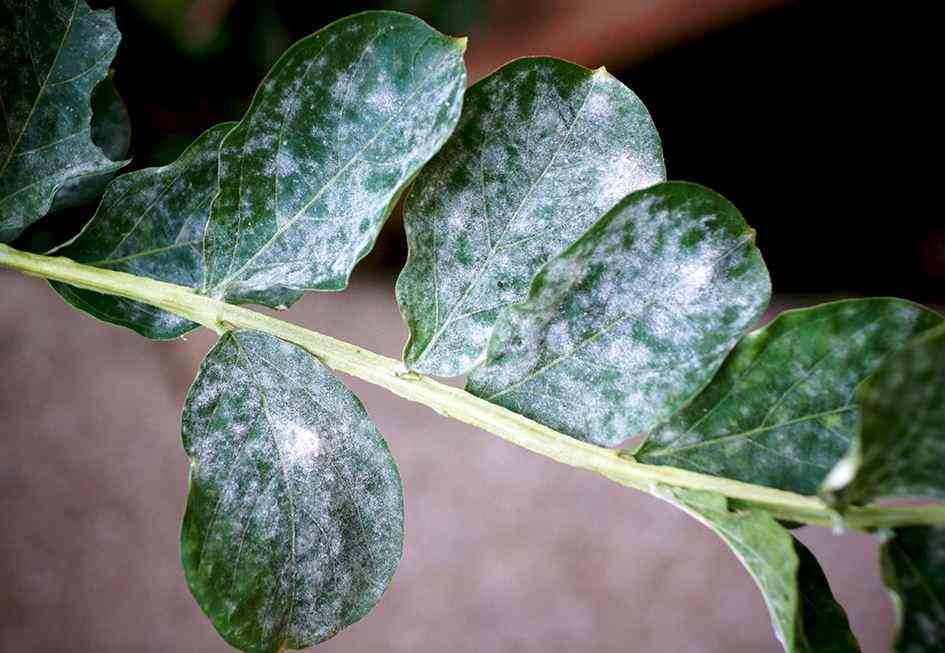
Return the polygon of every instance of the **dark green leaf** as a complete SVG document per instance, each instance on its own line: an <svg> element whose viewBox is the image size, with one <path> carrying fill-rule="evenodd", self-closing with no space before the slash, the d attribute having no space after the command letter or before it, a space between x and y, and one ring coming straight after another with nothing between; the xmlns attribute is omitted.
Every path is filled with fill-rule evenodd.
<svg viewBox="0 0 945 653"><path fill-rule="evenodd" d="M861 428L847 455L838 463L825 482L825 492L840 506L867 501L878 497L916 495L945 499L945 473L942 468L945 457L945 325L921 336L900 351L889 356L875 374L864 382L858 390L857 398L862 410Z"/></svg>
<svg viewBox="0 0 945 653"><path fill-rule="evenodd" d="M209 207L217 185L218 151L222 139L233 127L234 123L224 123L205 132L172 164L162 167L145 169L120 176L110 184L96 213L77 238L56 253L82 263L174 283L197 289L202 287L204 278L203 237L209 213ZM54 282L53 287L70 304L102 320L130 328L147 337L160 340L175 338L198 327L195 323L145 304L110 295L105 295Z"/></svg>
<svg viewBox="0 0 945 653"><path fill-rule="evenodd" d="M297 347L261 333L241 331L225 335L206 357L187 399L182 422L184 448L191 459L190 490L181 536L183 565L192 592L219 632L231 645L246 651L266 653L309 646L328 638L365 615L383 594L399 562L403 541L403 500L399 475L388 448L356 397L311 355Z"/></svg>
<svg viewBox="0 0 945 653"><path fill-rule="evenodd" d="M121 162L127 155L130 147L131 127L128 111L110 76L95 86L91 99L93 112L91 122L91 139L111 161ZM71 179L57 192L51 210L58 210L87 204L100 196L116 172L112 171L102 174Z"/></svg>
<svg viewBox="0 0 945 653"><path fill-rule="evenodd" d="M767 326L748 335L740 342L707 388L681 413L653 431L636 456L642 462L674 466L806 494L815 494L828 472L846 450L859 422L854 395L857 385L878 367L885 356L903 347L910 338L942 322L940 315L905 300L879 298L835 302L808 309L786 311Z"/></svg>
<svg viewBox="0 0 945 653"><path fill-rule="evenodd" d="M234 302L252 301L274 307L294 303L305 289L342 290L354 265L370 250L380 229L406 185L447 139L459 117L465 83L464 41L445 37L414 17L388 12L368 12L341 20L290 47L259 87L248 113L221 145L220 196L214 201L207 236L207 293Z"/></svg>
<svg viewBox="0 0 945 653"><path fill-rule="evenodd" d="M717 494L660 486L656 493L695 518L719 535L729 546L751 575L761 592L768 607L776 637L787 653L848 653L860 651L851 631L844 610L833 597L826 579L814 556L767 513L762 511L729 511L725 497Z"/></svg>
<svg viewBox="0 0 945 653"><path fill-rule="evenodd" d="M881 551L881 564L884 581L892 596L899 630L894 648L899 653L939 653L945 640L945 529L929 527L911 527L896 530L884 544Z"/></svg>
<svg viewBox="0 0 945 653"><path fill-rule="evenodd" d="M693 183L667 182L629 195L563 253L550 260L534 279L527 300L502 310L492 334L486 361L470 373L467 390L576 438L603 445L613 445L669 417L709 381L743 333L760 318L770 296L770 282L762 257L753 243L753 234L735 208L721 196Z"/></svg>
<svg viewBox="0 0 945 653"><path fill-rule="evenodd" d="M397 283L397 298L410 332L403 359L408 367L421 372L450 376L464 374L483 359L492 328L501 309L526 297L533 276L547 260L575 241L582 233L627 194L665 179L659 136L645 107L631 91L602 69L593 71L555 59L532 58L514 61L471 87L467 94L460 125L441 153L422 171L406 202L404 217L410 255Z"/></svg>
<svg viewBox="0 0 945 653"><path fill-rule="evenodd" d="M90 98L93 89L105 76L121 39L111 11L91 11L83 0L1 0L0 5L0 50L3 54L3 72L0 76L0 112L4 128L0 130L0 243L12 240L27 227L49 211L57 191L72 179L118 170L125 163L110 160L93 142L90 129L92 110Z"/></svg>

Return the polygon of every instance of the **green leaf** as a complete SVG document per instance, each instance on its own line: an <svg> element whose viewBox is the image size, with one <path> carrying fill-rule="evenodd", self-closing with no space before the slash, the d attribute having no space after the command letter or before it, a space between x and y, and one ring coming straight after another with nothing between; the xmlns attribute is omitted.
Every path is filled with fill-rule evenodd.
<svg viewBox="0 0 945 653"><path fill-rule="evenodd" d="M825 494L840 507L884 496L926 496L945 499L945 477L942 466L945 455L945 324L921 336L900 351L889 356L875 374L863 383L856 394L862 410L861 428L847 455L839 462L825 481Z"/></svg>
<svg viewBox="0 0 945 653"><path fill-rule="evenodd" d="M4 59L4 74L0 76L0 107L4 128L0 130L0 242L12 241L27 227L49 211L57 191L72 179L118 170L125 162L111 161L92 141L90 126L92 111L90 97L93 89L106 75L120 39L112 11L91 11L83 0L1 0L0 5L0 46Z"/></svg>
<svg viewBox="0 0 945 653"><path fill-rule="evenodd" d="M764 511L729 511L726 499L718 494L659 486L657 494L695 518L722 538L746 568L761 591L769 611L776 637L787 653L846 653L860 651L852 633L844 610L834 599L826 579L815 558L805 547Z"/></svg>
<svg viewBox="0 0 945 653"><path fill-rule="evenodd" d="M441 152L421 173L406 201L404 218L410 256L397 282L397 298L410 333L403 357L408 369L451 377L465 373L483 359L491 331L502 307L525 299L533 276L546 261L569 245L627 194L665 179L660 140L648 112L635 94L601 68L593 71L563 61L546 58L529 58L512 62L468 89L459 128Z"/></svg>
<svg viewBox="0 0 945 653"><path fill-rule="evenodd" d="M145 169L120 176L110 184L93 218L76 238L56 253L88 265L124 272L199 289L204 280L203 236L207 224L210 203L217 186L218 150L223 137L233 128L234 123L224 123L205 132L172 164L162 167ZM148 305L119 297L91 292L53 281L52 286L67 302L101 320L129 328L147 337L159 340L176 338L198 327L195 323Z"/></svg>
<svg viewBox="0 0 945 653"><path fill-rule="evenodd" d="M254 302L273 307L292 304L306 290L342 290L354 265L371 249L379 231L407 184L448 138L459 117L466 78L462 55L466 42L444 36L412 16L387 12L367 12L336 22L295 44L280 58L261 85L245 117L223 142L220 153L220 194L214 202L207 234L207 294L233 302Z"/></svg>
<svg viewBox="0 0 945 653"><path fill-rule="evenodd" d="M941 315L905 300L876 298L834 302L807 309L786 311L765 327L746 336L730 355L714 379L686 409L652 432L635 457L641 462L669 465L806 494L815 494L830 469L845 452L858 426L858 411L854 396L857 385L874 371L888 354L902 348L911 337L941 323Z"/></svg>
<svg viewBox="0 0 945 653"><path fill-rule="evenodd" d="M259 332L241 331L225 334L205 359L187 399L182 420L184 448L191 459L190 490L181 535L184 570L193 595L225 640L243 651L265 653L309 646L328 638L365 615L382 596L400 560L403 542L403 499L399 474L386 444L355 396L313 357L300 348Z"/></svg>
<svg viewBox="0 0 945 653"><path fill-rule="evenodd" d="M131 137L131 126L127 108L114 85L111 74L94 88L91 98L92 109L91 128L91 139L111 161L121 162L129 153ZM55 196L51 210L53 211L88 204L101 195L115 174L115 170L99 175L85 176L72 179L62 186Z"/></svg>
<svg viewBox="0 0 945 653"><path fill-rule="evenodd" d="M733 205L717 194L693 183L669 182L630 194L565 251L549 261L534 279L527 300L502 310L493 331L485 363L471 372L467 387L470 392L582 440L604 445L614 445L669 417L709 381L743 333L761 317L770 295L770 281L763 260L753 242L753 233Z"/></svg>
<svg viewBox="0 0 945 653"><path fill-rule="evenodd" d="M898 632L894 650L900 653L935 653L940 651L945 637L945 529L929 527L910 527L896 530L885 542L881 550L881 565L884 581L892 597L895 609Z"/></svg>

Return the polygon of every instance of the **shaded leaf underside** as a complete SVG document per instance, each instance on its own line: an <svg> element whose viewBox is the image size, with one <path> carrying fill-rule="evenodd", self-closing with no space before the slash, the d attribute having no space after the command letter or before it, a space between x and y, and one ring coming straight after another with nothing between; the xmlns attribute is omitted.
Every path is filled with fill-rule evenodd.
<svg viewBox="0 0 945 653"><path fill-rule="evenodd" d="M899 631L893 649L899 653L935 653L939 651L945 638L945 529L928 527L911 527L897 530L883 545L881 552L881 562L884 580L893 598Z"/></svg>

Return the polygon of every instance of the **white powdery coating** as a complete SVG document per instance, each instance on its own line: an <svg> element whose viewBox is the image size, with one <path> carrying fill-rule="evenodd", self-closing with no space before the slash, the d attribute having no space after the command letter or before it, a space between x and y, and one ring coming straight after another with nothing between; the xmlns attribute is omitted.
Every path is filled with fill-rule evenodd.
<svg viewBox="0 0 945 653"><path fill-rule="evenodd" d="M399 476L385 444L356 398L310 355L295 346L256 332L235 332L225 336L207 358L190 393L183 418L185 447L192 460L192 494L185 519L185 569L195 597L227 640L237 645L304 647L326 639L365 614L381 596L399 561L402 543L403 511Z"/></svg>
<svg viewBox="0 0 945 653"><path fill-rule="evenodd" d="M214 201L207 244L208 293L235 301L255 300L270 306L292 303L302 289L343 289L353 266L369 250L399 194L417 171L443 144L458 119L465 82L462 54L455 44L413 17L370 12L340 21L293 46L276 65L254 99L251 109L221 147L220 195Z"/></svg>
<svg viewBox="0 0 945 653"><path fill-rule="evenodd" d="M440 154L422 171L407 202L404 216L411 256L397 283L398 300L412 334L404 355L407 366L422 372L451 376L464 373L481 360L499 309L523 299L533 276L548 259L576 240L587 228L626 194L661 181L665 177L658 135L644 106L632 92L603 71L592 72L561 61L539 58L514 61L469 89L458 129Z"/></svg>
<svg viewBox="0 0 945 653"><path fill-rule="evenodd" d="M709 380L742 333L759 318L769 297L768 276L746 226L733 207L715 194L691 184L666 183L632 194L566 252L551 260L534 281L528 300L502 312L492 337L486 361L469 375L469 391L580 439L602 444L615 444L666 419Z"/></svg>

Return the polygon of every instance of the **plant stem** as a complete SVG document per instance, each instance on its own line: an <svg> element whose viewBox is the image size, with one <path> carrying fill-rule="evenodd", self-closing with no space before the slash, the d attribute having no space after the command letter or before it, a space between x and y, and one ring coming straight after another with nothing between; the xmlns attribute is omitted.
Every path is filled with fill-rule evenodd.
<svg viewBox="0 0 945 653"><path fill-rule="evenodd" d="M909 506L871 506L850 508L842 519L818 498L670 467L643 464L620 452L581 442L513 412L425 376L407 371L402 363L351 344L245 308L200 295L189 288L124 273L83 265L65 258L34 255L0 244L0 266L100 293L132 299L169 311L220 333L230 329L248 329L262 332L303 347L327 366L385 388L403 398L423 404L444 415L480 428L505 440L562 463L599 474L625 486L652 493L658 484L716 492L728 497L733 508L761 508L780 519L828 527L840 525L855 529L889 528L907 525L945 525L945 505Z"/></svg>

